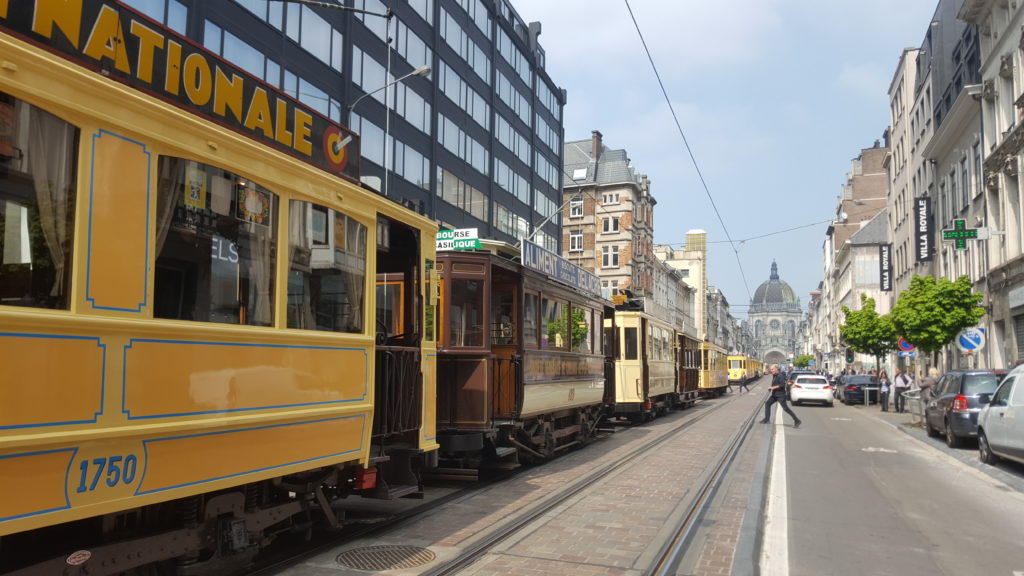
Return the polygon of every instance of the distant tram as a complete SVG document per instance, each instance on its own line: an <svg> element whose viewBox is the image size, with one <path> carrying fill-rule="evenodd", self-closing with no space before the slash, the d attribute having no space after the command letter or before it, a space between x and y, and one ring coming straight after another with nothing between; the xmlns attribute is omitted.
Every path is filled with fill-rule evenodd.
<svg viewBox="0 0 1024 576"><path fill-rule="evenodd" d="M731 386L749 382L755 380L763 375L762 364L760 360L744 355L730 355L728 358L728 384Z"/></svg>

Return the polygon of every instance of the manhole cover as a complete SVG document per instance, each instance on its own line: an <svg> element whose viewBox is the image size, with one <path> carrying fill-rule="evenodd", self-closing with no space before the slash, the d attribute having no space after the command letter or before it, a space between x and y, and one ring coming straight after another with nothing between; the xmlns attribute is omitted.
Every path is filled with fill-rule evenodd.
<svg viewBox="0 0 1024 576"><path fill-rule="evenodd" d="M420 566L433 561L437 556L429 549L413 546L389 545L364 547L341 552L336 559L338 563L350 568L366 571L373 571L412 568Z"/></svg>

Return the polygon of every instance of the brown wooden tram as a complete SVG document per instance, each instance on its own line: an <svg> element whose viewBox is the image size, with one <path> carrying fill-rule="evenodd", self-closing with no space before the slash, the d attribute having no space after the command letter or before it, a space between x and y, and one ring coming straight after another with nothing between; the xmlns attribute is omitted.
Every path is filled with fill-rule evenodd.
<svg viewBox="0 0 1024 576"><path fill-rule="evenodd" d="M438 252L437 261L441 299L439 320L437 425L441 467L472 468L494 461L538 461L591 438L603 416L604 364L600 329L605 308L596 276L525 240L520 254L504 244L485 242L486 251Z"/></svg>

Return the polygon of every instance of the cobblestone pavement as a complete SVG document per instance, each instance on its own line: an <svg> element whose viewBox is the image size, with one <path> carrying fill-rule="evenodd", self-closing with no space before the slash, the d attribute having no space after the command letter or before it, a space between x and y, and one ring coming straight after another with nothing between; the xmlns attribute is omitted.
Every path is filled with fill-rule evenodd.
<svg viewBox="0 0 1024 576"><path fill-rule="evenodd" d="M282 572L289 575L367 574L338 564L335 559L340 552L369 546L398 545L428 548L440 562L457 556L499 526L514 519L583 476L631 454L639 446L657 436L668 433L693 416L722 403L721 408L623 469L609 473L601 482L569 500L526 531L514 534L462 574L485 576L561 574L628 575L643 573L684 513L721 451L751 411L763 401L764 393L754 386L751 393L734 393L638 427L629 428L499 484L444 505L376 539L351 542ZM748 504L753 465L746 456L736 462L740 471L724 489L714 526L706 538L700 560L700 574L729 574L733 551ZM417 575L435 566L436 562L413 568L386 571L388 575L405 576Z"/></svg>

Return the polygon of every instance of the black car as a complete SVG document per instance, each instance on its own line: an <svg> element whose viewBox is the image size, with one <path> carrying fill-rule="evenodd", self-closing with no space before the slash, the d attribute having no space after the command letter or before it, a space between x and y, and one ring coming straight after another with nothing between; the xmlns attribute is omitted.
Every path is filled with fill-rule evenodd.
<svg viewBox="0 0 1024 576"><path fill-rule="evenodd" d="M864 388L868 388L868 399L869 403L878 403L878 391L879 383L875 376L867 374L842 375L836 385L836 395L844 404L859 404L863 405L865 403Z"/></svg>
<svg viewBox="0 0 1024 576"><path fill-rule="evenodd" d="M992 395L1006 374L1005 370L974 369L976 370L952 370L945 373L933 388L930 399L925 407L925 427L930 436L945 435L946 443L951 447L958 447L964 438L977 438L978 415L983 405L979 399L982 394Z"/></svg>

